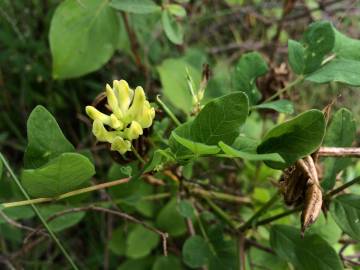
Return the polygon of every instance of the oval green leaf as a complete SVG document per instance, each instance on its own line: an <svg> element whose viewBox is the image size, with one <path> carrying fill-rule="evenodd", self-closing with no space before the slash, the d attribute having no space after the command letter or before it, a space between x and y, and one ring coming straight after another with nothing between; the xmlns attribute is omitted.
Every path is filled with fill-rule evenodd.
<svg viewBox="0 0 360 270"><path fill-rule="evenodd" d="M209 260L210 254L210 250L208 245L206 242L201 236L196 235L187 239L184 244L182 251L183 260L186 265L192 268L199 268L207 264Z"/></svg>
<svg viewBox="0 0 360 270"><path fill-rule="evenodd" d="M49 36L51 53L53 60L53 78L60 79L78 77L98 69L108 61L116 49L118 41L119 31L119 23L116 11L111 8L106 0L89 0L85 1L69 0L64 0L57 8L53 16L51 23Z"/></svg>
<svg viewBox="0 0 360 270"><path fill-rule="evenodd" d="M284 160L278 153L260 154L247 152L235 149L228 145L222 142L219 142L219 145L223 152L231 157L235 157L240 158L247 160L254 161L267 161L284 162Z"/></svg>
<svg viewBox="0 0 360 270"><path fill-rule="evenodd" d="M85 156L75 153L64 153L53 159L48 164L36 169L27 169L22 172L22 184L29 194L33 197L54 197L73 190L77 188L86 182L96 173L93 164Z"/></svg>
<svg viewBox="0 0 360 270"><path fill-rule="evenodd" d="M324 240L319 236L315 234L308 234L303 238L301 238L299 229L284 225L276 225L271 228L270 235L270 242L271 246L275 251L279 257L292 263L297 270L339 270L343 269L342 264L338 255L334 249L330 246L328 242Z"/></svg>
<svg viewBox="0 0 360 270"><path fill-rule="evenodd" d="M356 240L360 241L360 196L353 194L344 194L336 197L331 205L330 210L332 216L340 228L346 233Z"/></svg>
<svg viewBox="0 0 360 270"><path fill-rule="evenodd" d="M350 147L352 144L356 136L356 126L354 117L351 111L350 111L345 108L341 108L333 116L329 126L327 127L326 134L324 140L324 145L332 147ZM347 166L348 166L351 161L351 158L335 158L329 157L324 160L324 174L323 179L321 182L321 186L326 190L332 189L335 184L336 179L336 175Z"/></svg>
<svg viewBox="0 0 360 270"><path fill-rule="evenodd" d="M171 13L167 10L163 10L162 13L162 24L166 35L171 42L177 45L181 45L183 43L184 33L183 29L180 23L176 21L176 20Z"/></svg>
<svg viewBox="0 0 360 270"><path fill-rule="evenodd" d="M278 100L270 102L259 104L251 107L254 109L270 109L274 110L278 112L284 113L291 114L294 112L294 107L292 102L288 100L282 99L280 100Z"/></svg>
<svg viewBox="0 0 360 270"><path fill-rule="evenodd" d="M150 254L151 250L155 248L158 244L160 242L160 238L158 234L145 228L141 225L137 225L130 233L127 239L126 254L129 258L136 259L145 257Z"/></svg>
<svg viewBox="0 0 360 270"><path fill-rule="evenodd" d="M220 150L220 148L216 146L212 145L208 145L201 143L192 141L177 135L175 131L173 131L171 136L179 143L185 147L190 150L196 155L212 155L217 154Z"/></svg>
<svg viewBox="0 0 360 270"><path fill-rule="evenodd" d="M294 118L276 126L267 133L261 143L257 148L257 152L261 154L268 153L278 153L285 161L285 163L275 162L266 162L267 165L276 169L282 169L287 167L292 164L297 160L306 156L314 152L321 145L325 132L325 119L323 113L318 110L310 110L303 113Z"/></svg>
<svg viewBox="0 0 360 270"><path fill-rule="evenodd" d="M321 67L316 71L305 77L306 80L318 83L339 82L344 83L349 85L358 86L360 85L360 61L353 60L347 59L334 59Z"/></svg>
<svg viewBox="0 0 360 270"><path fill-rule="evenodd" d="M36 168L46 164L50 160L65 152L74 152L75 150L73 146L65 137L53 116L43 106L39 105L34 108L29 117L27 123L27 127L28 145L24 157L25 168Z"/></svg>
<svg viewBox="0 0 360 270"><path fill-rule="evenodd" d="M149 0L113 0L110 2L110 6L118 10L138 14L146 14L156 12L161 10L161 7L154 3L153 1Z"/></svg>

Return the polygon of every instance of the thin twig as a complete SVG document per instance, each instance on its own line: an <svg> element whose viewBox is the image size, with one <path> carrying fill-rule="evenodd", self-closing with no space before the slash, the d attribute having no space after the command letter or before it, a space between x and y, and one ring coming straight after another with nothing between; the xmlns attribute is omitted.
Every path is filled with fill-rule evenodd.
<svg viewBox="0 0 360 270"><path fill-rule="evenodd" d="M265 100L264 103L268 102L273 100L285 92L289 90L295 86L296 85L300 83L304 80L304 78L303 76L299 76L297 79L292 82L291 82L288 84L283 88L277 91L276 93Z"/></svg>
<svg viewBox="0 0 360 270"><path fill-rule="evenodd" d="M246 244L256 247L256 248L266 252L274 255L276 253L270 248L262 245L256 241L251 239L245 239Z"/></svg>
<svg viewBox="0 0 360 270"><path fill-rule="evenodd" d="M116 210L90 205L91 206L80 207L67 209L56 213L51 216L47 219L47 222L49 222L64 215L72 213L88 211L92 211L101 212L117 216L135 223L139 224L143 226L147 229L154 232L159 235L162 239L163 243L163 251L165 256L167 256L167 242L168 234L159 230L156 228L130 215L126 213ZM31 235L36 234L42 228L38 228L35 232L31 233ZM30 236L26 237L30 239Z"/></svg>
<svg viewBox="0 0 360 270"><path fill-rule="evenodd" d="M12 219L7 215L0 209L0 216L9 224L17 228L25 230L32 232L36 231L35 230L34 228L24 225ZM45 232L44 235L47 235Z"/></svg>
<svg viewBox="0 0 360 270"><path fill-rule="evenodd" d="M93 191L111 187L129 182L131 178L127 177L129 178L125 178L109 182L107 182L92 186L72 191L62 194L56 197L30 199L28 200L5 203L0 204L1 209L2 208L8 208L22 206L31 204L35 204L49 202L57 201L70 197L85 193L91 192Z"/></svg>
<svg viewBox="0 0 360 270"><path fill-rule="evenodd" d="M128 16L125 12L121 12L122 17L124 22L125 28L127 32L129 39L131 47L131 50L134 56L136 64L143 72L145 76L146 78L147 76L147 70L146 66L142 63L140 54L139 53L139 43L136 34L131 27L129 23Z"/></svg>
<svg viewBox="0 0 360 270"><path fill-rule="evenodd" d="M319 156L339 157L353 157L360 158L360 148L358 147L346 147L348 148L340 147L321 147L318 152Z"/></svg>
<svg viewBox="0 0 360 270"><path fill-rule="evenodd" d="M325 196L325 199L328 199L337 194L341 192L352 185L356 184L356 183L360 182L360 176L352 180L331 191Z"/></svg>
<svg viewBox="0 0 360 270"><path fill-rule="evenodd" d="M280 219L287 216L300 211L302 208L303 207L299 206L295 208L290 210L284 211L284 212L273 216L262 220L260 220L257 222L255 224L256 227L259 226L267 224L279 219Z"/></svg>

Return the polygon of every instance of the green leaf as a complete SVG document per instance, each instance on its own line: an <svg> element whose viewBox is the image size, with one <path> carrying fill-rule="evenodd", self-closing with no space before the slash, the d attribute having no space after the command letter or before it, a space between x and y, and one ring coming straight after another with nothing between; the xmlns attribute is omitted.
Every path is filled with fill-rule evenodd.
<svg viewBox="0 0 360 270"><path fill-rule="evenodd" d="M1 160L0 161L0 181L2 179L3 169L3 164Z"/></svg>
<svg viewBox="0 0 360 270"><path fill-rule="evenodd" d="M252 263L257 266L252 269L256 270L260 270L265 269L269 270L273 269L280 270L289 270L288 262L284 261L286 260L281 260L279 257L274 254L261 250L257 248L251 248L248 253Z"/></svg>
<svg viewBox="0 0 360 270"><path fill-rule="evenodd" d="M211 252L208 245L204 239L200 236L196 235L187 239L184 244L182 250L182 254L184 263L188 266L194 269L195 268L199 268L207 264L209 259L210 253Z"/></svg>
<svg viewBox="0 0 360 270"><path fill-rule="evenodd" d="M228 145L222 142L219 142L219 145L223 152L228 155L232 157L242 158L243 159L253 161L263 161L263 160L279 162L284 162L284 159L278 154L277 153L263 154L252 153L235 149Z"/></svg>
<svg viewBox="0 0 360 270"><path fill-rule="evenodd" d="M335 113L329 126L328 126L324 140L324 145L332 147L349 147L355 139L356 133L356 127L355 120L351 112L345 108L342 108ZM324 162L324 176L321 185L325 190L329 190L335 185L336 175L343 169L348 165L351 160L348 158L326 158Z"/></svg>
<svg viewBox="0 0 360 270"><path fill-rule="evenodd" d="M278 100L270 102L259 104L251 107L254 109L272 109L278 112L283 113L292 114L294 111L293 103L290 101L289 100L281 99L282 100Z"/></svg>
<svg viewBox="0 0 360 270"><path fill-rule="evenodd" d="M181 45L183 43L184 33L183 29L181 25L173 16L168 10L163 10L162 13L162 24L166 35L171 42L177 45Z"/></svg>
<svg viewBox="0 0 360 270"><path fill-rule="evenodd" d="M167 149L159 149L155 150L155 151L150 162L147 163L144 168L144 173L150 172L153 171L157 171L161 170L162 167L168 163L175 162L175 159L172 154L170 148L165 148Z"/></svg>
<svg viewBox="0 0 360 270"><path fill-rule="evenodd" d="M49 36L51 53L53 60L53 77L57 79L61 79L78 77L96 70L105 64L111 57L116 49L119 33L119 25L118 18L115 11L108 4L106 0L89 0L80 2L76 0L65 0L59 4L53 16L51 23Z"/></svg>
<svg viewBox="0 0 360 270"><path fill-rule="evenodd" d="M360 61L358 61L347 59L334 59L322 66L321 68L305 77L306 80L318 83L339 82L355 86L360 86Z"/></svg>
<svg viewBox="0 0 360 270"><path fill-rule="evenodd" d="M186 80L186 69L188 69L190 75L193 79L195 85L199 85L201 77L200 71L191 64L187 59L183 58L171 58L163 61L161 65L157 67L159 73L164 95L165 95L166 99L170 101L171 105L181 110L185 113L188 114L192 107L192 97L188 88ZM201 63L199 63L199 67L201 67Z"/></svg>
<svg viewBox="0 0 360 270"><path fill-rule="evenodd" d="M175 198L174 198L168 202L161 210L158 215L156 221L157 226L164 231L168 233L172 236L175 237L183 235L186 231L186 225L184 219L179 213L177 210L177 203Z"/></svg>
<svg viewBox="0 0 360 270"><path fill-rule="evenodd" d="M13 220L25 219L29 219L35 216L35 214L33 210L30 206L18 206L20 207L6 208L1 210L7 215L7 216ZM0 217L0 224L3 224L8 222L1 216Z"/></svg>
<svg viewBox="0 0 360 270"><path fill-rule="evenodd" d="M181 216L183 216L185 218L190 218L190 219L195 217L195 212L193 207L189 200L183 200L179 202L178 207L177 209Z"/></svg>
<svg viewBox="0 0 360 270"><path fill-rule="evenodd" d="M305 66L305 58L304 60L305 49L302 45L302 44L296 41L290 39L288 42L288 55L289 63L294 73L299 74L303 74Z"/></svg>
<svg viewBox="0 0 360 270"><path fill-rule="evenodd" d="M74 213L70 213L63 215L62 215L53 220L49 221L48 223L51 229L55 232L59 232L71 227L77 224L84 218L85 214L85 212L72 212ZM69 208L63 205L56 204L52 204L52 205L43 206L39 207L40 212L46 220L47 219L49 218L53 215L59 212L61 212Z"/></svg>
<svg viewBox="0 0 360 270"><path fill-rule="evenodd" d="M335 35L331 23L324 21L319 21L311 24L304 34L304 43L306 48L304 52L304 56L305 66L304 72L305 74L314 72L320 67L323 60L324 56L331 52L334 46L335 42Z"/></svg>
<svg viewBox="0 0 360 270"><path fill-rule="evenodd" d="M186 16L186 12L185 8L180 5L176 4L168 4L166 7L166 8L172 15L180 17L184 17Z"/></svg>
<svg viewBox="0 0 360 270"><path fill-rule="evenodd" d="M219 147L212 145L208 145L201 143L192 141L177 135L175 131L173 131L171 135L177 142L193 152L196 155L212 155L216 154L220 151Z"/></svg>
<svg viewBox="0 0 360 270"><path fill-rule="evenodd" d="M232 78L234 90L245 92L249 99L249 103L252 105L257 103L261 98L261 94L257 88L256 83L257 78L264 75L268 72L268 68L267 64L259 53L255 52L250 52L252 53L247 53L242 56L236 65Z"/></svg>
<svg viewBox="0 0 360 270"><path fill-rule="evenodd" d="M125 255L126 249L126 236L124 228L121 226L117 228L112 232L111 238L108 243L109 249L115 254L119 256Z"/></svg>
<svg viewBox="0 0 360 270"><path fill-rule="evenodd" d="M287 167L292 164L297 160L306 156L312 153L321 145L325 132L325 119L323 113L318 110L310 110L301 114L294 118L276 126L267 133L258 147L257 152L261 154L268 153L278 153L286 161L285 163L273 162L266 162L267 165L276 169L282 169Z"/></svg>
<svg viewBox="0 0 360 270"><path fill-rule="evenodd" d="M243 134L241 134L241 135L237 137L231 147L237 149L242 149L240 150L246 152L251 153L257 153L256 151L257 147L260 143L260 140L255 139L248 137Z"/></svg>
<svg viewBox="0 0 360 270"><path fill-rule="evenodd" d="M153 258L151 257L148 257L139 259L131 260L127 260L118 267L117 270L147 270L151 269L151 266L153 262Z"/></svg>
<svg viewBox="0 0 360 270"><path fill-rule="evenodd" d="M175 270L180 270L182 269L180 260L176 257L173 255L169 255L167 256L163 256L157 257L157 258L152 268L152 270L164 270L168 269Z"/></svg>
<svg viewBox="0 0 360 270"><path fill-rule="evenodd" d="M304 238L301 238L299 229L284 225L275 225L271 227L270 236L270 242L271 246L275 251L279 257L292 263L297 270L306 270L310 269L315 270L339 270L343 269L342 264L335 250L324 240L316 234L306 234Z"/></svg>
<svg viewBox="0 0 360 270"><path fill-rule="evenodd" d="M139 224L135 226L135 228L130 232L126 242L126 255L130 258L135 259L145 257L149 255L151 251L157 246L160 240L159 235L154 232L147 229L143 226Z"/></svg>
<svg viewBox="0 0 360 270"><path fill-rule="evenodd" d="M50 160L57 157L62 153L75 151L73 146L65 137L53 116L42 106L39 105L34 108L29 117L27 123L27 127L28 145L24 157L25 168L36 168L46 164Z"/></svg>
<svg viewBox="0 0 360 270"><path fill-rule="evenodd" d="M232 144L240 132L240 128L244 123L248 114L248 103L247 96L242 92L236 92L214 99L205 105L205 106L195 118L193 121L184 123L184 124L174 130L173 134L174 134L192 141L204 144L208 146L213 145L217 146L219 141L223 141L228 144ZM193 153L177 142L173 135L170 137L169 144L171 149L175 155L180 158Z"/></svg>
<svg viewBox="0 0 360 270"><path fill-rule="evenodd" d="M360 196L353 194L346 194L338 196L334 199L331 205L330 210L331 214L335 221L342 230L350 236L356 240L360 241Z"/></svg>
<svg viewBox="0 0 360 270"><path fill-rule="evenodd" d="M237 251L235 241L226 239L228 237L225 236L221 225L214 225L209 228L208 233L209 238L211 245L209 245L210 250L212 251L210 255L209 264L209 270L233 270L238 269L237 263L238 259Z"/></svg>
<svg viewBox="0 0 360 270"><path fill-rule="evenodd" d="M321 214L313 225L307 230L307 234L316 234L318 235L325 240L331 245L333 245L337 243L340 239L342 235L342 231L336 223L334 219L333 219L331 215L327 215L327 217L326 217L322 214Z"/></svg>
<svg viewBox="0 0 360 270"><path fill-rule="evenodd" d="M150 0L112 0L109 5L114 8L118 10L138 14L146 14L156 12L161 10L161 7Z"/></svg>
<svg viewBox="0 0 360 270"><path fill-rule="evenodd" d="M220 140L228 144L232 144L240 132L240 127L244 124L248 114L249 108L247 95L241 92L236 92L214 99L205 105L205 106L196 117L193 121L191 127L191 138L198 142L204 143L208 145L217 145Z"/></svg>
<svg viewBox="0 0 360 270"><path fill-rule="evenodd" d="M334 28L335 36L335 45L333 51L336 55L338 57L343 58L360 61L360 40L354 39L347 36L338 31Z"/></svg>
<svg viewBox="0 0 360 270"><path fill-rule="evenodd" d="M85 156L75 153L63 153L42 167L35 169L27 169L22 172L22 184L29 194L34 197L54 197L67 192L74 190L86 182L96 173L93 165Z"/></svg>

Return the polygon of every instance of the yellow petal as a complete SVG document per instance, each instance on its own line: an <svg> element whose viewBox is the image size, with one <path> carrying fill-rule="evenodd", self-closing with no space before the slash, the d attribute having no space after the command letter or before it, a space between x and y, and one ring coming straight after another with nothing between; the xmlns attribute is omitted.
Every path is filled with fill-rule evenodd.
<svg viewBox="0 0 360 270"><path fill-rule="evenodd" d="M121 154L127 153L126 152L131 150L131 143L129 141L125 140L124 139L120 137L116 137L112 143L111 146L111 150L113 151L117 151Z"/></svg>
<svg viewBox="0 0 360 270"><path fill-rule="evenodd" d="M155 116L155 109L151 107L147 108L144 108L142 113L137 118L137 120L140 124L142 128L147 128L151 126L154 118Z"/></svg>
<svg viewBox="0 0 360 270"><path fill-rule="evenodd" d="M115 90L118 100L119 107L121 110L123 114L128 110L130 104L134 94L133 90L131 89L130 88L128 84L125 80L119 80L121 81L115 80L113 82L113 86Z"/></svg>
<svg viewBox="0 0 360 270"><path fill-rule="evenodd" d="M138 122L134 121L133 120L130 126L130 127L124 130L124 135L127 139L132 140L139 138L139 136L143 134L143 130L141 126Z"/></svg>
<svg viewBox="0 0 360 270"><path fill-rule="evenodd" d="M110 123L110 116L106 115L107 114L102 113L95 108L96 107L90 106L86 106L85 110L86 110L87 115L92 119L95 120L99 120L104 124L109 125Z"/></svg>
<svg viewBox="0 0 360 270"><path fill-rule="evenodd" d="M107 84L106 87L106 94L108 103L110 107L110 108L115 115L118 119L122 119L123 115L123 114L120 109L118 102L118 100L115 94L113 89L111 88L109 84Z"/></svg>
<svg viewBox="0 0 360 270"><path fill-rule="evenodd" d="M134 98L132 104L126 114L124 118L124 122L126 123L130 123L132 120L136 119L136 117L142 113L143 107L146 100L145 94L143 88L138 86L135 90Z"/></svg>
<svg viewBox="0 0 360 270"><path fill-rule="evenodd" d="M96 119L95 121L94 119L92 131L98 141L105 142L112 142L115 136L111 133L108 132L105 128L103 124L100 120Z"/></svg>
<svg viewBox="0 0 360 270"><path fill-rule="evenodd" d="M116 114L111 114L110 117L110 123L111 121L110 126L114 129L122 129L124 128L124 124L114 115Z"/></svg>

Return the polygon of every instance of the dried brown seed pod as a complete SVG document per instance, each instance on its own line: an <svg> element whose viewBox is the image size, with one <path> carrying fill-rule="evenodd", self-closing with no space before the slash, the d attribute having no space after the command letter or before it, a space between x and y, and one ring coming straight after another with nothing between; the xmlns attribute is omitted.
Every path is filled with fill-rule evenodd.
<svg viewBox="0 0 360 270"><path fill-rule="evenodd" d="M301 169L296 165L294 165L284 170L283 176L280 180L280 189L283 194L284 200L287 205L297 205L301 203L303 199L308 177L306 177Z"/></svg>
<svg viewBox="0 0 360 270"><path fill-rule="evenodd" d="M301 230L302 236L303 236L306 229L307 228L312 224L313 224L318 217L321 211L323 200L322 193L321 189L317 183L314 183L309 180L305 194L305 198L303 210L301 216Z"/></svg>

